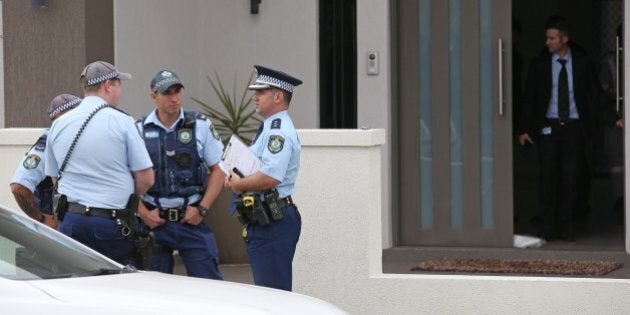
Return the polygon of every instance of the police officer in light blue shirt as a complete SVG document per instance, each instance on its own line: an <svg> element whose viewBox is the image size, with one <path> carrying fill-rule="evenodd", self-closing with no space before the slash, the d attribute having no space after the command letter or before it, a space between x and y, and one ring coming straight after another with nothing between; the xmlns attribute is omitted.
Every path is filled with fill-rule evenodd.
<svg viewBox="0 0 630 315"><path fill-rule="evenodd" d="M150 84L151 96L157 108L148 115L137 121L137 126L143 136L146 147L153 161L156 180L145 196L144 203L140 206L139 214L147 226L153 230L158 247L151 259L151 270L169 273L174 273L173 251L177 249L189 276L222 280L223 278L218 268L218 252L214 236L204 219L221 190L224 176L218 165L222 154L223 144L208 118L198 113L181 108L184 87L176 73L169 70L161 70L155 75Z"/></svg>
<svg viewBox="0 0 630 315"><path fill-rule="evenodd" d="M292 290L292 262L301 229L301 217L291 197L299 169L301 144L293 123L287 112L294 88L303 82L283 72L256 65L257 79L249 88L256 92L252 98L256 106L256 112L265 118L250 148L262 161L260 171L243 178L233 171L226 177L225 186L230 188L234 193L255 192L264 205L264 209L272 219L267 223L250 220L246 227L247 248L255 284L290 291ZM273 211L278 208L280 213Z"/></svg>
<svg viewBox="0 0 630 315"><path fill-rule="evenodd" d="M44 174L44 152L46 148L46 140L50 129L45 129L37 141L26 154L20 163L14 174L10 184L11 190L20 208L28 215L32 218L53 228L57 227L58 222L54 219L52 210L53 204L53 196L54 188L52 183L52 179ZM81 99L71 94L60 94L53 98L48 107L48 112L49 118L53 121L67 111L77 106L81 101Z"/></svg>
<svg viewBox="0 0 630 315"><path fill-rule="evenodd" d="M59 226L60 231L111 258L123 264L135 264L134 241L127 234L122 222L130 218L132 211L127 207L132 194L143 195L154 182L152 163L132 117L117 109L122 90L122 79L131 79L129 74L120 72L112 65L103 61L97 61L86 66L81 75L85 97L78 107L53 122L47 142L45 174L57 182L57 192L67 197L68 205L66 214Z"/></svg>

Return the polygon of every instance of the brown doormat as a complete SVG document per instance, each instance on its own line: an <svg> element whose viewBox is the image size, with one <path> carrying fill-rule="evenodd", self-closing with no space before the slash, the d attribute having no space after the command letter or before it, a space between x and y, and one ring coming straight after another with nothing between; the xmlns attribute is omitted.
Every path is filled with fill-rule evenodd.
<svg viewBox="0 0 630 315"><path fill-rule="evenodd" d="M622 264L612 261L582 261L560 260L515 260L493 259L438 259L432 260L424 261L410 270L413 271L439 271L454 272L477 273L505 273L528 274L557 275L588 275L601 276L621 267Z"/></svg>

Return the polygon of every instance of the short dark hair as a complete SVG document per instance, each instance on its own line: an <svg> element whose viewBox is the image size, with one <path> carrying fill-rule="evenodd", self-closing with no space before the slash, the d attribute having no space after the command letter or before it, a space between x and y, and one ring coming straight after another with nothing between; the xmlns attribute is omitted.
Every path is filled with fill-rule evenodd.
<svg viewBox="0 0 630 315"><path fill-rule="evenodd" d="M289 92L279 88L273 87L271 88L277 93L282 93L283 95L283 97L288 107L289 103L290 104L292 97L292 93Z"/></svg>
<svg viewBox="0 0 630 315"><path fill-rule="evenodd" d="M569 25L565 18L562 16L558 15L554 15L550 17L549 17L546 24L545 29L545 30L554 29L558 30L562 35L569 36Z"/></svg>

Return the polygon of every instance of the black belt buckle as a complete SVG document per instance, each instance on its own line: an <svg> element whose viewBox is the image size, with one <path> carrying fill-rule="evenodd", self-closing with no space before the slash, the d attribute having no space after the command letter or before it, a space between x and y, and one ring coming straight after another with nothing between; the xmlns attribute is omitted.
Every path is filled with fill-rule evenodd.
<svg viewBox="0 0 630 315"><path fill-rule="evenodd" d="M166 209L167 215L168 220L172 222L177 221L178 221L179 217L179 208L168 208L170 209Z"/></svg>

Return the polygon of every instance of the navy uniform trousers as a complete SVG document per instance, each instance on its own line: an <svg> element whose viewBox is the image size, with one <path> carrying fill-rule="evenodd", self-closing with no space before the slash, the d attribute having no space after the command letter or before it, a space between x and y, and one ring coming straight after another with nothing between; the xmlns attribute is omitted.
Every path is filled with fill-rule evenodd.
<svg viewBox="0 0 630 315"><path fill-rule="evenodd" d="M279 289L288 291L292 291L292 265L297 243L299 239L302 224L300 215L295 205L287 205L281 209L284 216L281 220L272 222L264 226L251 224L247 226L247 250L252 270L254 281L256 285Z"/></svg>
<svg viewBox="0 0 630 315"><path fill-rule="evenodd" d="M195 277L222 280L224 279L218 268L218 252L213 232L212 232L204 221L195 226L174 221L168 221L153 230L157 244L164 247L178 250L179 254L182 259L187 271L188 276ZM159 250L153 253L150 270L173 274L174 264L172 250Z"/></svg>
<svg viewBox="0 0 630 315"><path fill-rule="evenodd" d="M134 244L133 240L128 239L123 236L114 219L107 218L67 212L63 220L57 229L62 233L76 240L115 261L124 265L130 264L136 266L134 254Z"/></svg>

